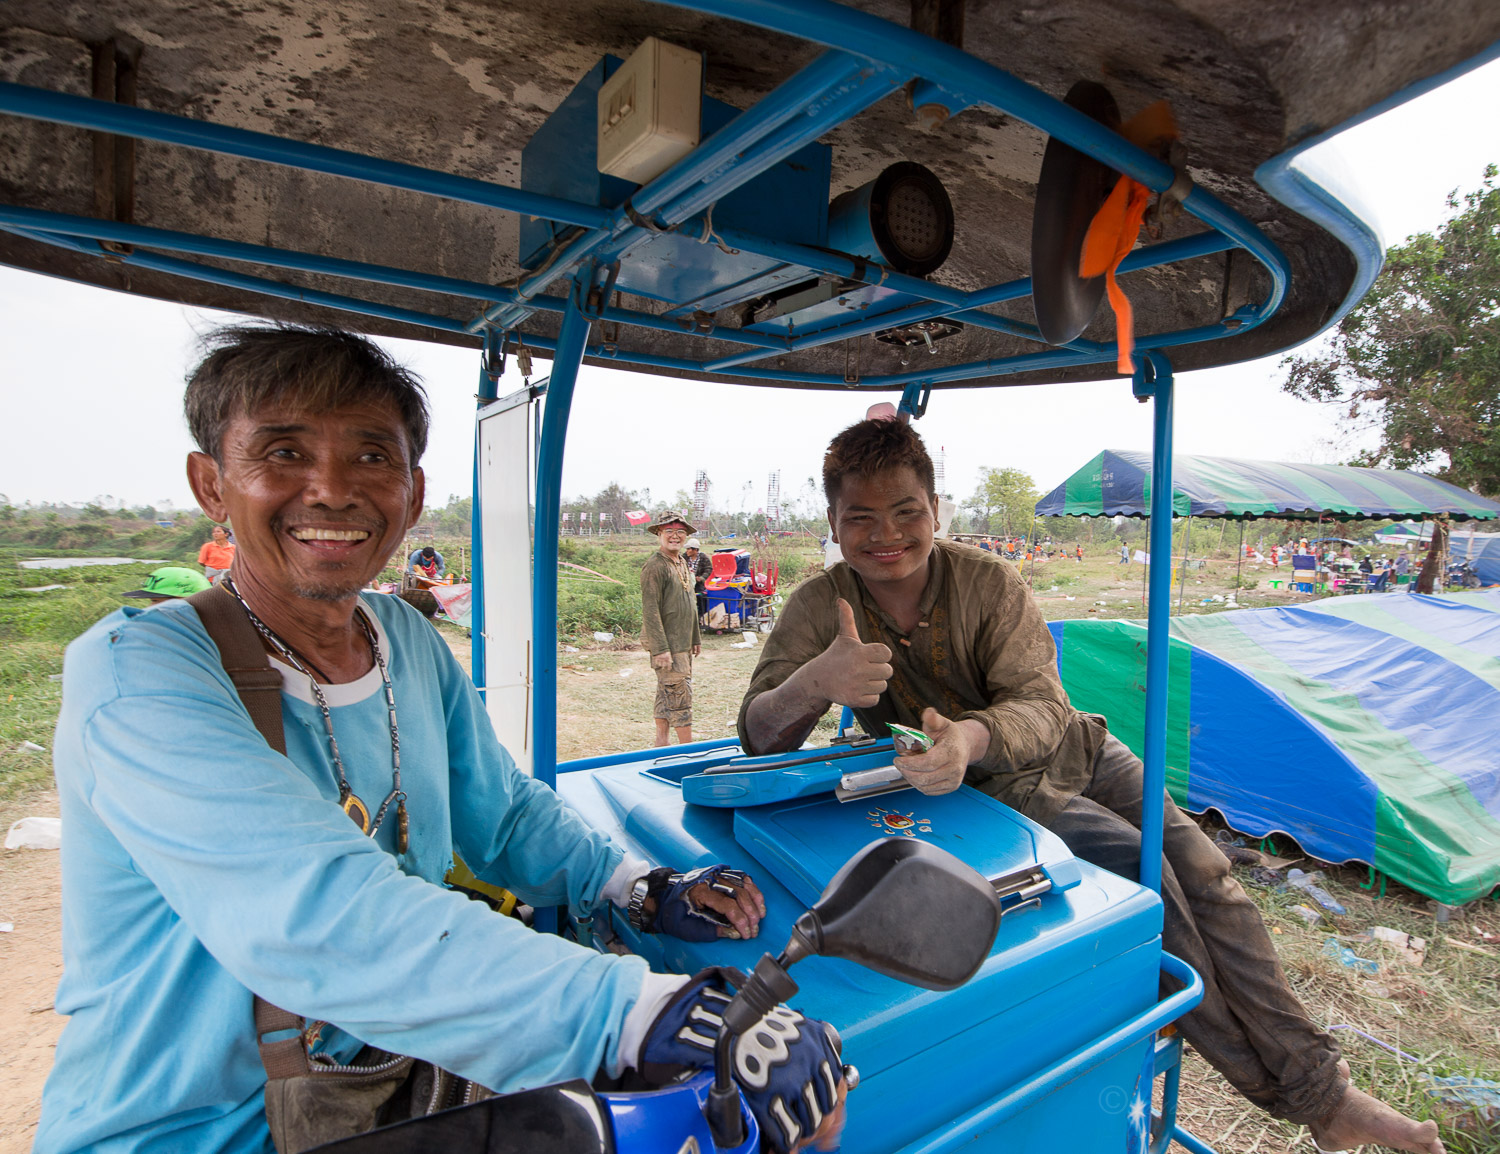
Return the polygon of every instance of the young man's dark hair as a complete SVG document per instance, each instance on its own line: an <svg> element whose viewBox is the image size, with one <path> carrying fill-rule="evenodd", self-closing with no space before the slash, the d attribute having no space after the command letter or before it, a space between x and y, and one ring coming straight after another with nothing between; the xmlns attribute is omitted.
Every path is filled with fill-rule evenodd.
<svg viewBox="0 0 1500 1154"><path fill-rule="evenodd" d="M831 508L836 505L843 477L850 474L869 477L900 467L911 468L929 496L936 493L934 466L919 434L903 421L888 419L867 419L850 426L833 438L825 455L823 466L823 480L826 497Z"/></svg>
<svg viewBox="0 0 1500 1154"><path fill-rule="evenodd" d="M370 339L345 331L284 326L243 325L220 328L203 337L204 358L189 377L183 405L190 431L202 451L219 460L224 429L235 414L254 411L268 404L290 400L309 412L322 413L352 405L385 402L398 414L406 431L414 466L426 450L429 419L425 392L419 380Z"/></svg>

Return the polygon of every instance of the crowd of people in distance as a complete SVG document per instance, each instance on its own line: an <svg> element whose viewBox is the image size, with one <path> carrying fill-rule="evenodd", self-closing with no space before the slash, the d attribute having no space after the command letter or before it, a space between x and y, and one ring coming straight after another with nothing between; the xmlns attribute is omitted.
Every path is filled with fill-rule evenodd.
<svg viewBox="0 0 1500 1154"><path fill-rule="evenodd" d="M1054 542L1050 536L1039 536L1029 540L1023 535L963 535L955 539L1016 562L1064 560L1082 562L1084 555L1082 543L1070 545Z"/></svg>
<svg viewBox="0 0 1500 1154"><path fill-rule="evenodd" d="M1247 560L1268 562L1273 569L1281 569L1284 563L1293 568L1313 572L1315 581L1323 583L1339 579L1350 580L1368 587L1370 591L1383 592L1399 583L1398 578L1406 576L1412 571L1413 561L1411 554L1404 548L1393 555L1372 556L1367 553L1356 561L1353 545L1347 542L1311 542L1305 537L1284 543L1275 542L1258 550L1251 546L1245 546ZM1314 558L1314 565L1298 564L1292 559L1298 556Z"/></svg>

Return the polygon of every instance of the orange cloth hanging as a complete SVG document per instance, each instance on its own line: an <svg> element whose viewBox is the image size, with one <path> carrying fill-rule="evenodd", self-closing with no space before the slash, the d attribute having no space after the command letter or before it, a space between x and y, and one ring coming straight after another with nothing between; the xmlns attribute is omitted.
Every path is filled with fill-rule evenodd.
<svg viewBox="0 0 1500 1154"><path fill-rule="evenodd" d="M1130 301L1117 282L1115 270L1136 243L1151 196L1150 188L1122 174L1091 222L1082 247L1079 275L1087 279L1105 275L1107 295L1116 318L1118 358L1117 369L1123 374L1133 374L1133 313ZM1179 136L1177 126L1167 102L1150 105L1120 127L1121 135L1143 149L1154 152Z"/></svg>

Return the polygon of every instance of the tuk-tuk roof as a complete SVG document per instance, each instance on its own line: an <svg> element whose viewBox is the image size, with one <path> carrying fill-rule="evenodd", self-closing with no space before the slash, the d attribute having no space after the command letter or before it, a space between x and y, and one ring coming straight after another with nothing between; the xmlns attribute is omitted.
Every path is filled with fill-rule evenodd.
<svg viewBox="0 0 1500 1154"><path fill-rule="evenodd" d="M585 73L607 54L625 57L649 34L703 53L706 95L747 109L814 60L850 21L849 54L882 52L869 15L904 30L912 10L903 0L807 5L806 39L677 6L573 0L358 0L249 6L126 0L99 7L12 0L0 9L0 78L13 84L0 117L0 200L8 207L123 223L451 278L455 292L351 280L319 271L272 269L201 252L190 259L230 275L192 281L126 243L101 259L98 238L50 233L0 218L0 262L184 303L477 347L475 317L521 275L523 213L299 167L145 139L101 177L105 133L51 121L27 103L33 90L103 98L125 105L517 188L523 148ZM1328 324L1372 275L1379 244L1362 252L1269 195L1256 173L1267 161L1485 53L1500 37L1500 6L1478 0L1436 6L1331 0L1319 4L1071 0L1066 5L968 5L961 48L1057 99L1081 78L1103 82L1127 117L1157 99L1171 102L1193 184L1244 216L1286 259L1284 299L1271 317L1238 333L1224 321L1270 296L1274 278L1237 245L1123 276L1141 334L1204 330L1171 353L1179 370L1257 358L1299 343ZM777 350L762 340L761 361L711 372L702 366L739 352L732 310L596 334L587 362L683 377L819 387L897 387L924 372L939 386L1093 379L1117 374L1112 358L1023 359L1038 351L1028 297L987 303L974 321L927 353L867 339ZM917 161L939 176L954 205L955 237L949 260L929 278L947 297L1028 278L1033 205L1046 135L1016 112L975 105L922 132L900 87L829 132L832 195L864 183L895 161ZM559 316L544 307L507 329L546 355ZM1163 220L1156 244L1204 235L1205 223L1186 213ZM372 301L384 315L367 316L319 304L318 291ZM614 303L628 316L660 316L671 303L619 294ZM922 71L912 44L894 42L881 67ZM302 299L272 298L252 290L256 275L306 290ZM1082 338L1112 342L1114 321L1104 307ZM775 26L775 4L737 6ZM554 306L566 280L540 290ZM962 364L974 370L945 377L935 370Z"/></svg>

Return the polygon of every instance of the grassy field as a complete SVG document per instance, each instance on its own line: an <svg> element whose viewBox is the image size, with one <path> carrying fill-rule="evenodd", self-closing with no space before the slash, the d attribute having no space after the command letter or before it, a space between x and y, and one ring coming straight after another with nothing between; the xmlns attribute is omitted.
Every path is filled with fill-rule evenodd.
<svg viewBox="0 0 1500 1154"><path fill-rule="evenodd" d="M0 823L35 791L51 784L51 748L61 697L63 654L66 644L107 613L124 603L118 593L141 587L153 565L126 565L46 570L17 568L15 556L0 552ZM60 583L64 588L31 593L27 590ZM42 747L38 752L24 743Z"/></svg>
<svg viewBox="0 0 1500 1154"><path fill-rule="evenodd" d="M1452 1154L1496 1154L1500 1134L1479 1128L1472 1111L1446 1108L1427 1095L1424 1074L1459 1075L1500 1081L1500 902L1477 902L1439 925L1422 897L1393 885L1383 898L1361 888L1363 872L1325 866L1328 888L1348 909L1347 915L1310 928L1292 909L1305 895L1246 885L1266 915L1287 972L1315 1020L1337 1031L1360 1085L1412 1114L1439 1117ZM0 827L22 815L50 782L52 737L59 705L63 646L119 603L119 593L139 586L150 565L44 571L16 569L17 549L0 551ZM633 634L639 626L638 589L633 579L655 542L629 537L606 544L569 542L563 555L620 583L567 579L559 592L564 639L579 651L561 654L559 680L559 758L567 759L639 748L651 743L654 678ZM1242 1101L1199 1058L1189 1056L1180 1111L1185 1125L1224 1154L1312 1150L1305 1130L1271 1120ZM1081 563L1056 559L1026 572L1045 617L1143 617L1140 565L1118 566L1118 551L1101 544ZM735 649L738 633L707 637L695 673L695 737L732 735L739 704L760 648ZM1270 567L1245 566L1238 590L1234 559L1221 557L1188 578L1182 597L1183 612L1216 612L1232 606L1233 593L1241 606L1297 603L1305 596L1269 589ZM1377 924L1420 934L1430 945L1422 967L1405 966L1390 949L1359 936ZM1347 970L1322 952L1330 935L1382 964L1375 975ZM468 657L463 630L443 624L442 630L462 660ZM786 553L783 574L810 566L806 550ZM437 542L453 566L466 543ZM602 645L591 639L594 628L618 633L616 640ZM52 583L66 588L34 594L23 589ZM1274 847L1285 856L1299 856L1295 845ZM1419 1061L1398 1057L1382 1046L1394 1047ZM41 746L44 752L22 750L23 741Z"/></svg>

